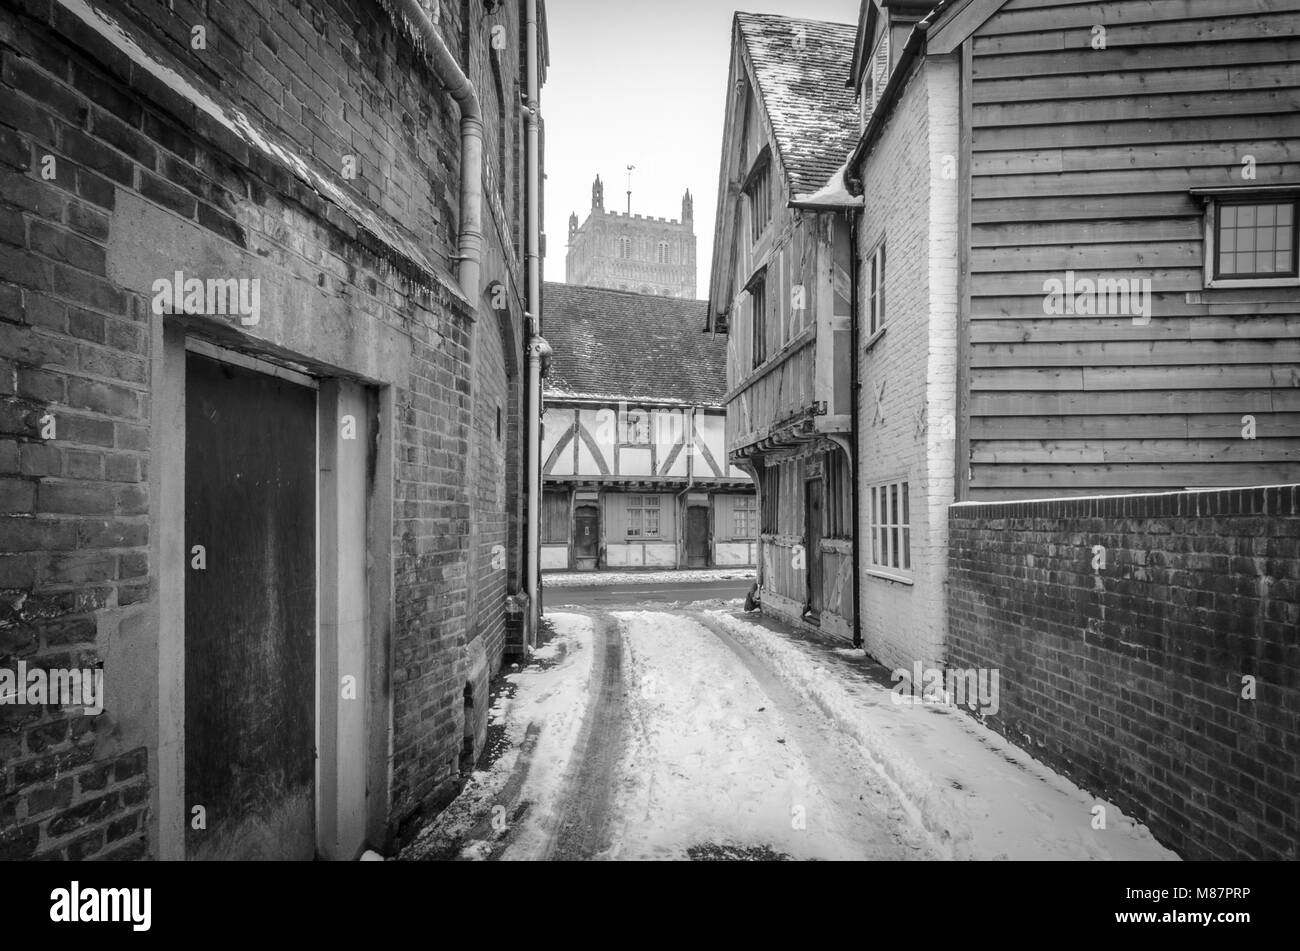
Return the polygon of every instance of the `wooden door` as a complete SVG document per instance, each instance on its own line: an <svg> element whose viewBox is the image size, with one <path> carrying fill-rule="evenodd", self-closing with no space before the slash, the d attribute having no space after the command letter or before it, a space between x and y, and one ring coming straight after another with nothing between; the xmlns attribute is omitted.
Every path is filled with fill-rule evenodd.
<svg viewBox="0 0 1300 951"><path fill-rule="evenodd" d="M811 613L819 615L823 606L821 542L823 533L823 484L821 478L805 481L806 491L805 528L808 595L808 608Z"/></svg>
<svg viewBox="0 0 1300 951"><path fill-rule="evenodd" d="M193 859L310 859L315 855L316 444L315 391L277 378L189 353L186 366L185 542L187 550L185 597L185 759L186 855ZM198 806L206 828L195 829Z"/></svg>
<svg viewBox="0 0 1300 951"><path fill-rule="evenodd" d="M707 567L709 559L709 508L698 506L692 506L687 509L686 528L686 563L688 567Z"/></svg>
<svg viewBox="0 0 1300 951"><path fill-rule="evenodd" d="M585 560L591 559L590 567L594 567L594 561L599 555L599 517L597 507L590 505L576 507L574 519L574 549L575 557L582 566Z"/></svg>

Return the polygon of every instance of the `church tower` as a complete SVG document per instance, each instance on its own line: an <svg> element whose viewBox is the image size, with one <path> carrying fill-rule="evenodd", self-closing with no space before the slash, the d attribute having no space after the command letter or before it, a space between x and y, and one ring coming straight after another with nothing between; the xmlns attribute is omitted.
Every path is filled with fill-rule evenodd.
<svg viewBox="0 0 1300 951"><path fill-rule="evenodd" d="M689 190L683 194L680 219L667 219L605 210L603 181L597 175L592 186L590 211L586 220L579 225L576 213L570 215L566 269L566 283L625 290L639 293L690 299L697 298L696 243L693 221L693 199Z"/></svg>

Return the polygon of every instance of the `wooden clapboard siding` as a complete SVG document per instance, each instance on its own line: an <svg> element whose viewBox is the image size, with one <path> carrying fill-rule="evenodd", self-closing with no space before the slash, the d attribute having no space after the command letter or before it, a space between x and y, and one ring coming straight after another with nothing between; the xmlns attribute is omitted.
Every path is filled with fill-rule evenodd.
<svg viewBox="0 0 1300 951"><path fill-rule="evenodd" d="M989 318L971 322L971 344L1032 343L1036 346L1047 343L1086 342L1111 349L1143 342L1159 342L1171 339L1221 341L1261 340L1283 348L1295 347L1300 334L1300 314L1278 316L1172 317L1135 327L1129 317L1109 317L1095 318L1075 316L1034 319L1011 319ZM981 352L977 350L972 353L972 360L982 360ZM1123 340L1112 339L1122 334Z"/></svg>
<svg viewBox="0 0 1300 951"><path fill-rule="evenodd" d="M1166 369L1182 365L1196 367L1203 364L1283 364L1291 368L1300 367L1300 339L1274 340L1213 340L1191 341L1175 338L1166 340L1065 342L1058 339L1047 342L992 344L983 343L972 347L972 368L991 368L1071 366L1085 365L1087 373L1096 367L1130 367L1135 364L1148 364Z"/></svg>
<svg viewBox="0 0 1300 951"><path fill-rule="evenodd" d="M1077 463L1163 463L1181 458L1190 444L1198 457L1207 461L1300 462L1300 439L1290 438L1244 440L1238 435L1222 439L1137 439L1127 434L1122 427L1109 434L1118 437L1091 440L1069 439L1054 440L1036 439L986 440L973 452L972 461L976 463L1052 463L1066 461Z"/></svg>
<svg viewBox="0 0 1300 951"><path fill-rule="evenodd" d="M1086 441L1097 439L1139 440L1156 438L1189 439L1206 437L1239 438L1243 428L1242 413L1199 414L1172 413L1163 415L1027 416L984 416L972 421L972 438L993 442L1018 439L1045 439ZM1257 411L1252 414L1261 438L1291 438L1300 435L1300 413Z"/></svg>
<svg viewBox="0 0 1300 951"><path fill-rule="evenodd" d="M1194 319L1203 315L1214 317L1238 317L1244 322L1260 316L1268 316L1279 319L1296 315L1296 305L1287 299L1259 300L1259 291L1251 290L1230 291L1225 289L1208 292L1197 302L1189 301L1185 293L1171 294L1154 293L1153 312L1173 320L1186 317L1190 322L1189 339L1196 339L1214 335L1214 321L1202 321ZM971 321L1000 320L1013 317L1037 321L1055 321L1063 324L1085 318L1089 315L1056 315L1044 313L1044 296L1041 282L1033 287L1033 291L1014 297L983 297L972 301ZM1150 325L1134 325L1130 317L1120 322L1129 325L1134 339L1141 339L1140 332L1150 332ZM1273 298L1280 298L1278 289L1272 289Z"/></svg>
<svg viewBox="0 0 1300 951"><path fill-rule="evenodd" d="M1300 183L1300 0L1010 0L972 35L970 46L968 347L963 498L998 498L1100 493L1300 480L1300 288L1216 289L1203 286L1203 209L1190 188ZM1150 280L1150 321L1124 313L1056 311L1045 305L1046 281L1066 279L1066 270L1081 278ZM1106 49L1092 49L1093 27L1105 26ZM1242 159L1253 155L1255 179L1244 181Z"/></svg>

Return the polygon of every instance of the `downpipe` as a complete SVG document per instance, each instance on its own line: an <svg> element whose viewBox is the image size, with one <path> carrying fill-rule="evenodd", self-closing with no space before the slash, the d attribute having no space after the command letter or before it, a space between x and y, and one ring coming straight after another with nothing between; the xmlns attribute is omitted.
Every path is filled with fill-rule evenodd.
<svg viewBox="0 0 1300 951"><path fill-rule="evenodd" d="M541 196L539 127L540 91L539 25L537 0L527 0L525 13L527 86L526 95L527 124L526 135L527 170L526 248L527 274L527 352L528 374L525 414L528 420L527 475L527 540L525 589L529 614L525 632L525 649L535 646L541 614L541 595L539 559L542 510L542 465L540 455L540 428L544 407L541 381L549 366L552 349L542 335L541 294L540 212Z"/></svg>

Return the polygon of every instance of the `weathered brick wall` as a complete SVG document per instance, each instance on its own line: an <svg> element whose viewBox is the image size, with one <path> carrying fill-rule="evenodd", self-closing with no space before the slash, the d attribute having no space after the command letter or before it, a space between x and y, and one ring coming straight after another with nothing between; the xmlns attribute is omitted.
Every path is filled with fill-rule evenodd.
<svg viewBox="0 0 1300 951"><path fill-rule="evenodd" d="M989 724L1079 784L1147 823L1158 839L1188 859L1296 859L1300 848L1300 485L1136 496L957 505L950 509L951 540L948 668L1000 668L999 710ZM1255 677L1255 700L1242 697L1244 677Z"/></svg>
<svg viewBox="0 0 1300 951"><path fill-rule="evenodd" d="M223 107L235 108L354 204L350 211L209 115L68 12L69 1L23 0L0 12L0 665L81 666L103 660L108 688L132 686L138 704L93 719L47 707L0 706L0 857L156 856L148 802L157 795L157 641L180 633L157 630L159 579L157 529L148 519L160 461L152 456L157 322L148 297L113 280L105 257L132 238L114 212L128 198L206 237L217 256L254 261L287 297L328 303L328 315L311 307L268 316L259 327L222 326L226 344L359 373L348 360L385 333L409 341L410 376L395 386L392 672L391 831L438 806L458 782L468 643L483 634L499 660L503 574L478 558L486 578L477 618L467 617L468 525L480 510L489 546L505 538L495 496L473 503L468 472L476 386L493 402L506 387L496 313L478 314L480 339L496 340L482 373L467 367L472 313L448 288L458 215L458 132L455 106L376 1L259 4L241 0L98 3L146 53ZM519 23L512 3L490 16L473 2L471 37L458 2L441 5L447 36L461 37L489 117L500 102L480 32L499 20L511 30L501 89L512 109L518 83ZM489 194L483 279L511 286L507 321L521 325L514 223L516 187ZM159 274L200 265L185 250L163 248L156 264ZM493 417L489 463L503 469ZM489 120L484 156L497 156L495 124ZM301 349L289 351L275 327L292 329ZM206 28L206 51L190 46L195 24ZM54 439L41 434L47 415L58 420ZM346 175L345 156L356 156L356 178ZM487 178L513 184L514 168Z"/></svg>

